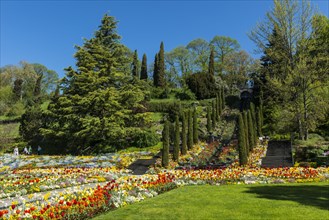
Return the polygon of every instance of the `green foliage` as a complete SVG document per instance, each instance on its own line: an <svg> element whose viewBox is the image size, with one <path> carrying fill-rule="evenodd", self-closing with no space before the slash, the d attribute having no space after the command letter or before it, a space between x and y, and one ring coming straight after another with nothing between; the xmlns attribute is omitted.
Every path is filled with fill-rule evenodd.
<svg viewBox="0 0 329 220"><path fill-rule="evenodd" d="M131 53L125 46L120 43L120 37L116 31L117 20L106 14L102 19L101 24L91 39L85 41L82 46L77 46L77 51L75 55L77 68L75 71L72 67L66 69L67 74L61 85L63 92L58 99L52 102L45 113L47 124L40 130L45 139L50 140L65 140L65 149L72 153L85 152L85 149L91 149L90 152L103 152L105 146L109 149L117 148L118 149L131 145L135 140L134 136L138 136L142 135L151 144L153 141L148 134L140 131L149 128L151 124L150 114L146 112L145 103L147 96L148 98L147 82L140 80L136 80L130 73L131 56L126 55Z"/></svg>
<svg viewBox="0 0 329 220"><path fill-rule="evenodd" d="M196 108L194 108L193 113L193 143L196 144L197 144L199 139L198 136L198 118Z"/></svg>
<svg viewBox="0 0 329 220"><path fill-rule="evenodd" d="M162 134L163 147L162 152L162 165L163 167L167 167L169 163L169 147L170 143L169 136L169 121L167 120L165 120L164 127Z"/></svg>
<svg viewBox="0 0 329 220"><path fill-rule="evenodd" d="M214 50L212 47L210 55L209 60L208 72L209 74L214 76L215 74L215 65L214 54Z"/></svg>
<svg viewBox="0 0 329 220"><path fill-rule="evenodd" d="M189 109L187 113L188 119L188 133L187 146L189 150L191 150L193 146L193 120L192 111L190 110Z"/></svg>
<svg viewBox="0 0 329 220"><path fill-rule="evenodd" d="M177 88L172 90L174 93L176 98L182 100L194 100L196 99L195 95L189 88L185 87L183 88Z"/></svg>
<svg viewBox="0 0 329 220"><path fill-rule="evenodd" d="M27 141L32 147L33 144L33 146L40 143L41 142L43 137L42 136L40 132L40 128L42 128L44 124L44 116L39 104L31 107L27 108L26 112L22 115L21 120L20 129L19 127L19 132L23 139Z"/></svg>
<svg viewBox="0 0 329 220"><path fill-rule="evenodd" d="M14 96L14 101L17 101L22 99L22 88L23 80L21 79L16 79L14 82L13 92Z"/></svg>
<svg viewBox="0 0 329 220"><path fill-rule="evenodd" d="M247 112L248 133L249 147L249 151L250 151L254 148L255 144L254 129L253 120L251 115L251 111L249 109Z"/></svg>
<svg viewBox="0 0 329 220"><path fill-rule="evenodd" d="M216 86L214 76L207 73L196 73L189 75L186 79L186 83L188 87L195 95L198 100L210 98L212 98L216 96L217 87Z"/></svg>
<svg viewBox="0 0 329 220"><path fill-rule="evenodd" d="M154 130L150 129L141 129L137 128L129 132L131 133L126 136L129 136L131 138L130 142L131 146L135 146L141 148L143 148L153 146L157 144L160 140L159 136L158 136Z"/></svg>
<svg viewBox="0 0 329 220"><path fill-rule="evenodd" d="M187 126L188 126L185 112L184 112L181 114L182 118L182 132L181 136L182 134L181 140L182 138L182 147L181 152L182 150L182 155L185 155L187 152Z"/></svg>
<svg viewBox="0 0 329 220"><path fill-rule="evenodd" d="M143 54L141 69L140 78L142 80L146 80L148 79L147 66L147 58L146 54Z"/></svg>
<svg viewBox="0 0 329 220"><path fill-rule="evenodd" d="M245 134L245 143L247 155L249 155L249 153L251 149L252 146L250 146L249 134L249 130L248 121L247 112L245 111L241 114L243 114L243 122Z"/></svg>
<svg viewBox="0 0 329 220"><path fill-rule="evenodd" d="M262 134L262 128L261 119L262 121L261 111L259 107L257 107L256 110L256 119L257 133L258 137L264 136Z"/></svg>
<svg viewBox="0 0 329 220"><path fill-rule="evenodd" d="M140 76L139 75L139 63L137 50L135 50L134 53L132 67L132 76L138 78L138 80Z"/></svg>
<svg viewBox="0 0 329 220"><path fill-rule="evenodd" d="M178 115L176 115L175 122L175 135L174 144L173 159L176 161L178 161L179 157L180 145L180 130L179 119Z"/></svg>
<svg viewBox="0 0 329 220"><path fill-rule="evenodd" d="M212 127L211 116L211 112L210 108L211 110L210 106L207 106L207 129L208 133L212 132Z"/></svg>
<svg viewBox="0 0 329 220"><path fill-rule="evenodd" d="M211 113L212 117L212 129L215 130L216 128L216 121L217 123L216 116L216 105L214 100L213 99L212 106L212 115Z"/></svg>
<svg viewBox="0 0 329 220"><path fill-rule="evenodd" d="M246 141L245 134L245 127L243 121L244 121L242 115L243 114L239 114L238 123L238 141L239 157L239 161L240 165L246 165L248 161L247 157L247 153L245 139Z"/></svg>

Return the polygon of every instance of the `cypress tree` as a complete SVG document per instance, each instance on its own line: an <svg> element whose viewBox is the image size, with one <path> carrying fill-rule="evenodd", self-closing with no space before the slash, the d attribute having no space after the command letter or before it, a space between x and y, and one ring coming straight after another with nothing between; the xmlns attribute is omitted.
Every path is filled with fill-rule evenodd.
<svg viewBox="0 0 329 220"><path fill-rule="evenodd" d="M211 115L211 111L209 106L207 106L207 130L209 134L212 130Z"/></svg>
<svg viewBox="0 0 329 220"><path fill-rule="evenodd" d="M175 120L175 133L174 146L173 157L174 161L178 161L179 157L180 143L180 132L179 119L178 115L176 115Z"/></svg>
<svg viewBox="0 0 329 220"><path fill-rule="evenodd" d="M138 57L137 50L135 50L134 53L132 67L132 73L133 77L135 77L139 79L138 68Z"/></svg>
<svg viewBox="0 0 329 220"><path fill-rule="evenodd" d="M256 118L256 114L254 102L253 104L251 101L250 105L250 109L252 118L253 126L254 134L254 138L257 138L257 133L258 135L257 129Z"/></svg>
<svg viewBox="0 0 329 220"><path fill-rule="evenodd" d="M216 120L218 123L219 119L219 101L218 94L217 94L215 99L215 103L216 115Z"/></svg>
<svg viewBox="0 0 329 220"><path fill-rule="evenodd" d="M164 50L164 46L163 42L161 42L160 47L160 49L158 59L158 73L159 77L158 86L163 88L164 86L165 88L165 67Z"/></svg>
<svg viewBox="0 0 329 220"><path fill-rule="evenodd" d="M186 134L187 127L187 123L184 111L182 114L182 155L185 155L187 152L187 132Z"/></svg>
<svg viewBox="0 0 329 220"><path fill-rule="evenodd" d="M193 143L196 144L198 143L198 126L197 117L197 113L196 108L194 108L193 115Z"/></svg>
<svg viewBox="0 0 329 220"><path fill-rule="evenodd" d="M222 109L226 108L225 107L225 100L224 87L222 87L222 92L221 90L222 98Z"/></svg>
<svg viewBox="0 0 329 220"><path fill-rule="evenodd" d="M167 167L169 163L169 131L169 122L166 118L164 125L164 128L162 134L163 141L162 158L162 165L163 167Z"/></svg>
<svg viewBox="0 0 329 220"><path fill-rule="evenodd" d="M245 143L247 155L248 157L250 149L249 142L249 135L248 122L247 113L245 110L243 113L243 120L245 135Z"/></svg>
<svg viewBox="0 0 329 220"><path fill-rule="evenodd" d="M148 79L147 68L147 57L145 53L143 55L141 68L140 79L142 80L146 80Z"/></svg>
<svg viewBox="0 0 329 220"><path fill-rule="evenodd" d="M213 76L215 75L215 71L214 64L215 66L214 55L214 50L212 47L209 59L208 73Z"/></svg>
<svg viewBox="0 0 329 220"><path fill-rule="evenodd" d="M216 127L216 112L215 108L216 110L215 103L213 100L212 105L212 127L214 131Z"/></svg>
<svg viewBox="0 0 329 220"><path fill-rule="evenodd" d="M17 101L22 99L22 88L23 80L18 78L18 80L17 78L14 82L13 92L14 96L14 100Z"/></svg>
<svg viewBox="0 0 329 220"><path fill-rule="evenodd" d="M222 111L222 98L221 91L220 89L218 93L219 101L218 107L219 111L219 117L221 115Z"/></svg>
<svg viewBox="0 0 329 220"><path fill-rule="evenodd" d="M247 153L245 139L245 133L244 129L245 127L243 121L244 121L241 113L239 114L238 123L238 140L239 158L239 162L241 166L247 164Z"/></svg>
<svg viewBox="0 0 329 220"><path fill-rule="evenodd" d="M260 120L261 124L260 122L261 128L262 128L264 124L263 117L263 110L264 112L263 105L263 91L261 88L260 93L259 100L260 116Z"/></svg>
<svg viewBox="0 0 329 220"><path fill-rule="evenodd" d="M260 109L258 106L256 109L257 114L256 112L256 114L257 118L256 116L257 120L256 118L257 122L257 128L258 136L260 137L262 136L261 121L261 114Z"/></svg>
<svg viewBox="0 0 329 220"><path fill-rule="evenodd" d="M188 112L188 136L187 145L189 150L191 150L193 146L193 123L192 112L190 109Z"/></svg>
<svg viewBox="0 0 329 220"><path fill-rule="evenodd" d="M251 111L248 111L247 115L248 125L248 132L249 148L250 152L254 147L255 143L254 142L254 133L253 124L252 120Z"/></svg>
<svg viewBox="0 0 329 220"><path fill-rule="evenodd" d="M158 55L159 57L158 52L155 56L154 63L153 81L153 85L156 87L160 86L159 85L159 77L158 62Z"/></svg>

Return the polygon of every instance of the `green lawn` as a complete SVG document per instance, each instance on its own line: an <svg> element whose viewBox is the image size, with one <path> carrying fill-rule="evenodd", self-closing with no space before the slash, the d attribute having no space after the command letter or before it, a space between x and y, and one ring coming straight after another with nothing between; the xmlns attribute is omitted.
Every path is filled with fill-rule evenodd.
<svg viewBox="0 0 329 220"><path fill-rule="evenodd" d="M329 183L309 183L307 184L269 185L237 185L215 186L206 185L200 186L188 186L179 188L163 194L151 199L147 199L141 202L126 206L97 217L96 220L105 219L198 219L266 219L319 219L324 220L329 219Z"/></svg>

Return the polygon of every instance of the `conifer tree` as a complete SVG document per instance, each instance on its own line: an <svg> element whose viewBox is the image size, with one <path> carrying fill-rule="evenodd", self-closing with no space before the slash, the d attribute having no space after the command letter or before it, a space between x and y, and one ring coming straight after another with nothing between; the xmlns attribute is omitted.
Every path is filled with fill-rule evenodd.
<svg viewBox="0 0 329 220"><path fill-rule="evenodd" d="M241 113L239 114L238 123L238 140L239 158L239 162L241 166L247 164L247 153L245 139L246 141L245 134L244 128L245 128L243 121L244 121Z"/></svg>
<svg viewBox="0 0 329 220"><path fill-rule="evenodd" d="M251 147L249 145L249 136L248 121L247 113L245 110L243 113L243 120L245 135L245 144L246 148L247 156L249 156L249 152Z"/></svg>
<svg viewBox="0 0 329 220"><path fill-rule="evenodd" d="M218 123L219 119L219 101L218 94L216 94L215 102L215 106L216 120Z"/></svg>
<svg viewBox="0 0 329 220"><path fill-rule="evenodd" d="M165 77L165 65L164 50L164 46L163 42L161 42L159 54L158 59L158 77L159 75L158 82L158 86L164 88L166 86Z"/></svg>
<svg viewBox="0 0 329 220"><path fill-rule="evenodd" d="M153 77L153 84L155 87L159 87L159 73L158 56L159 58L158 52L155 56L154 62Z"/></svg>
<svg viewBox="0 0 329 220"><path fill-rule="evenodd" d="M139 79L138 62L139 64L138 58L138 54L136 49L134 52L132 67L132 73L133 77L135 77Z"/></svg>
<svg viewBox="0 0 329 220"><path fill-rule="evenodd" d="M193 119L192 112L190 109L188 112L188 136L187 145L189 150L191 150L193 146Z"/></svg>
<svg viewBox="0 0 329 220"><path fill-rule="evenodd" d="M196 108L194 108L193 115L193 143L196 144L198 143L198 128L197 113Z"/></svg>
<svg viewBox="0 0 329 220"><path fill-rule="evenodd" d="M214 55L214 50L212 47L209 59L208 73L213 76L215 75L215 69L214 64L215 66Z"/></svg>
<svg viewBox="0 0 329 220"><path fill-rule="evenodd" d="M257 122L257 127L258 137L261 137L262 135L261 120L261 114L260 109L258 106L256 109L257 114L256 112L256 114L257 118L256 116L257 120L256 118Z"/></svg>
<svg viewBox="0 0 329 220"><path fill-rule="evenodd" d="M219 113L219 117L222 113L222 109L223 111L222 104L222 94L221 90L219 90L218 95L219 102L218 100L219 104L218 105Z"/></svg>
<svg viewBox="0 0 329 220"><path fill-rule="evenodd" d="M224 111L225 105L225 97L224 88L223 86L221 91L222 99L222 108Z"/></svg>
<svg viewBox="0 0 329 220"><path fill-rule="evenodd" d="M116 31L117 22L115 18L106 14L102 19L100 26L92 38L85 40L82 46L76 46L77 51L74 56L76 60L76 64L77 68L69 67L66 70L66 76L62 81L61 85L62 91L61 97L54 102L50 103L47 115L47 123L45 127L40 130L46 139L60 141L65 143L64 149L67 151L61 153L72 153L76 154L88 148L92 152L105 152L104 146L113 146L122 147L128 144L132 144L133 138L138 133L145 132L150 125L148 121L148 116L143 112L145 100L148 93L140 81L132 80L131 73L131 61L127 55L129 53L129 49L120 43L120 37Z"/></svg>
<svg viewBox="0 0 329 220"><path fill-rule="evenodd" d="M187 129L187 122L186 117L184 111L182 114L182 155L185 155L187 152L187 131L186 133Z"/></svg>
<svg viewBox="0 0 329 220"><path fill-rule="evenodd" d="M147 57L145 53L143 54L142 63L140 77L141 80L146 80L148 79L147 66Z"/></svg>
<svg viewBox="0 0 329 220"><path fill-rule="evenodd" d="M209 134L212 130L211 114L210 106L207 106L207 130Z"/></svg>
<svg viewBox="0 0 329 220"><path fill-rule="evenodd" d="M180 130L179 119L178 115L176 115L175 120L175 135L174 144L173 159L174 161L178 161L179 157L180 145Z"/></svg>
<svg viewBox="0 0 329 220"><path fill-rule="evenodd" d="M254 147L255 143L254 144L254 139L255 141L254 136L253 122L252 120L251 111L249 111L247 112L248 128L248 132L249 148L250 152Z"/></svg>
<svg viewBox="0 0 329 220"><path fill-rule="evenodd" d="M163 130L162 135L163 142L162 157L162 165L163 167L167 167L169 163L169 146L170 142L169 137L169 122L166 118L165 121Z"/></svg>
<svg viewBox="0 0 329 220"><path fill-rule="evenodd" d="M254 103L251 102L250 105L250 109L252 118L253 126L254 134L254 138L257 138L257 134L258 134L257 130L256 117L256 112Z"/></svg>
<svg viewBox="0 0 329 220"><path fill-rule="evenodd" d="M216 106L214 100L212 103L212 129L215 130L216 128Z"/></svg>

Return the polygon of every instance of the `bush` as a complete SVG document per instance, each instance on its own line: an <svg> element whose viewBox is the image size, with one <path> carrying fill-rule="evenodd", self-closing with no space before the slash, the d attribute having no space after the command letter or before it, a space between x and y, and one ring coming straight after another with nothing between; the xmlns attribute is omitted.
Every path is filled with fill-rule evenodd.
<svg viewBox="0 0 329 220"><path fill-rule="evenodd" d="M216 96L217 90L215 79L213 76L207 73L196 73L188 76L186 80L186 84L187 84L189 89L193 92L198 100L212 98Z"/></svg>
<svg viewBox="0 0 329 220"><path fill-rule="evenodd" d="M165 87L167 88L152 87L151 92L150 94L151 98L156 99L162 99L169 98L169 94L170 92L169 88Z"/></svg>
<svg viewBox="0 0 329 220"><path fill-rule="evenodd" d="M196 99L195 95L190 89L186 88L176 88L178 89L173 89L172 91L177 99L184 100L194 100Z"/></svg>
<svg viewBox="0 0 329 220"><path fill-rule="evenodd" d="M157 135L155 131L150 129L147 130L137 129L131 134L131 144L134 146L141 148L153 146L157 144L160 140L159 135Z"/></svg>

